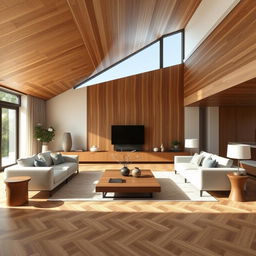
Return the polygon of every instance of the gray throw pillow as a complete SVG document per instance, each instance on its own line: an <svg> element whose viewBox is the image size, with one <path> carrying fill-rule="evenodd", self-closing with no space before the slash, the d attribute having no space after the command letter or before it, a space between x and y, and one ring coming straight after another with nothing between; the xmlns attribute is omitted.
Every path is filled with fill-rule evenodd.
<svg viewBox="0 0 256 256"><path fill-rule="evenodd" d="M50 155L55 166L56 165L64 163L64 159L61 153L51 153Z"/></svg>
<svg viewBox="0 0 256 256"><path fill-rule="evenodd" d="M39 160L42 160L46 162L46 166L48 166L48 167L52 165L53 163L52 164L52 159L50 155L51 152L45 152L43 153L39 153L37 156Z"/></svg>
<svg viewBox="0 0 256 256"><path fill-rule="evenodd" d="M203 162L202 167L208 168L212 168L216 167L218 163L216 162L218 161L209 158L207 159Z"/></svg>
<svg viewBox="0 0 256 256"><path fill-rule="evenodd" d="M33 155L33 156L25 158L21 158L17 160L17 164L20 166L25 167L30 167L34 166L34 161L36 157L36 155Z"/></svg>
<svg viewBox="0 0 256 256"><path fill-rule="evenodd" d="M45 161L43 160L35 159L34 162L34 166L37 167L46 167L47 166Z"/></svg>

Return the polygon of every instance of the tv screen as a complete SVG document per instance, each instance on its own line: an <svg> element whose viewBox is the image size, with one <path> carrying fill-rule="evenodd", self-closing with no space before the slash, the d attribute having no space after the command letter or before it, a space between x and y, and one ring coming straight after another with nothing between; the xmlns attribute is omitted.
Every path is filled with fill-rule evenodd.
<svg viewBox="0 0 256 256"><path fill-rule="evenodd" d="M142 125L113 125L112 127L112 131L111 136L112 144L116 145L119 144L135 144L140 145L144 144L144 126Z"/></svg>

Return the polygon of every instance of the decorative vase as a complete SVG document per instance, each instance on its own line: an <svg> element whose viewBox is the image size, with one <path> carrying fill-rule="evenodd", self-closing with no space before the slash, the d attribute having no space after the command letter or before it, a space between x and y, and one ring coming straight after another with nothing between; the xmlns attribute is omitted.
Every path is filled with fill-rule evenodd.
<svg viewBox="0 0 256 256"><path fill-rule="evenodd" d="M68 152L71 151L72 146L72 142L71 133L67 132L68 133L64 133L63 138L62 147L63 145L63 150L64 152Z"/></svg>
<svg viewBox="0 0 256 256"><path fill-rule="evenodd" d="M120 171L123 176L129 176L130 172L129 168L125 166L123 167L122 167Z"/></svg>
<svg viewBox="0 0 256 256"><path fill-rule="evenodd" d="M154 152L158 152L160 150L156 147L154 148L153 149Z"/></svg>
<svg viewBox="0 0 256 256"><path fill-rule="evenodd" d="M141 176L141 170L137 167L135 167L132 171L132 175L133 177L137 177Z"/></svg>
<svg viewBox="0 0 256 256"><path fill-rule="evenodd" d="M179 145L174 145L174 149L177 149L175 150L179 149Z"/></svg>
<svg viewBox="0 0 256 256"><path fill-rule="evenodd" d="M162 143L160 147L161 152L164 152L165 148L164 150L164 147Z"/></svg>
<svg viewBox="0 0 256 256"><path fill-rule="evenodd" d="M49 151L48 148L48 143L47 142L43 142L42 145L42 153Z"/></svg>

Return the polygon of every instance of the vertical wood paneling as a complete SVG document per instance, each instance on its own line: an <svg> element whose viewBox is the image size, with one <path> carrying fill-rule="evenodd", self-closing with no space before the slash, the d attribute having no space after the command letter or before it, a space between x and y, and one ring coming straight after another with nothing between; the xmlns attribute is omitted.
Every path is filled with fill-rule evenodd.
<svg viewBox="0 0 256 256"><path fill-rule="evenodd" d="M185 97L184 104L188 105L246 81L247 81L255 77L256 71L256 0L243 0L238 4L222 22L217 27L199 47L185 63L184 93Z"/></svg>
<svg viewBox="0 0 256 256"><path fill-rule="evenodd" d="M144 149L150 152L154 146L159 147L162 142L166 148L170 148L172 140L178 140L183 142L184 131L183 92L183 64L155 71L145 73L89 87L88 88L88 146L97 145L103 150L113 150L111 143L111 125L118 124L122 125L137 124L145 125L145 142Z"/></svg>
<svg viewBox="0 0 256 256"><path fill-rule="evenodd" d="M227 148L227 144L230 142L256 142L256 106L226 106L219 108L219 141L220 153L222 156L226 156Z"/></svg>

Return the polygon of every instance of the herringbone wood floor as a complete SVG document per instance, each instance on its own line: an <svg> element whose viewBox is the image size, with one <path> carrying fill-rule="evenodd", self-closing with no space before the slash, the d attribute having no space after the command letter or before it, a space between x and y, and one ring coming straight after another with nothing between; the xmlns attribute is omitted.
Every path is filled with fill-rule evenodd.
<svg viewBox="0 0 256 256"><path fill-rule="evenodd" d="M204 255L245 256L256 255L256 184L255 180L249 180L247 187L247 196L248 202L240 203L228 201L226 193L213 194L218 197L219 202L108 202L89 202L75 203L47 202L43 193L39 193L35 197L35 192L30 193L30 202L28 206L16 207L6 207L3 192L0 201L0 255L35 255L76 255L91 255L100 256L109 255L113 256L127 255L132 256L143 255L160 255L199 256ZM99 170L105 167L110 168L114 165L81 165L80 170ZM162 170L171 169L169 165L155 165L152 169ZM5 190L1 173L1 191Z"/></svg>

